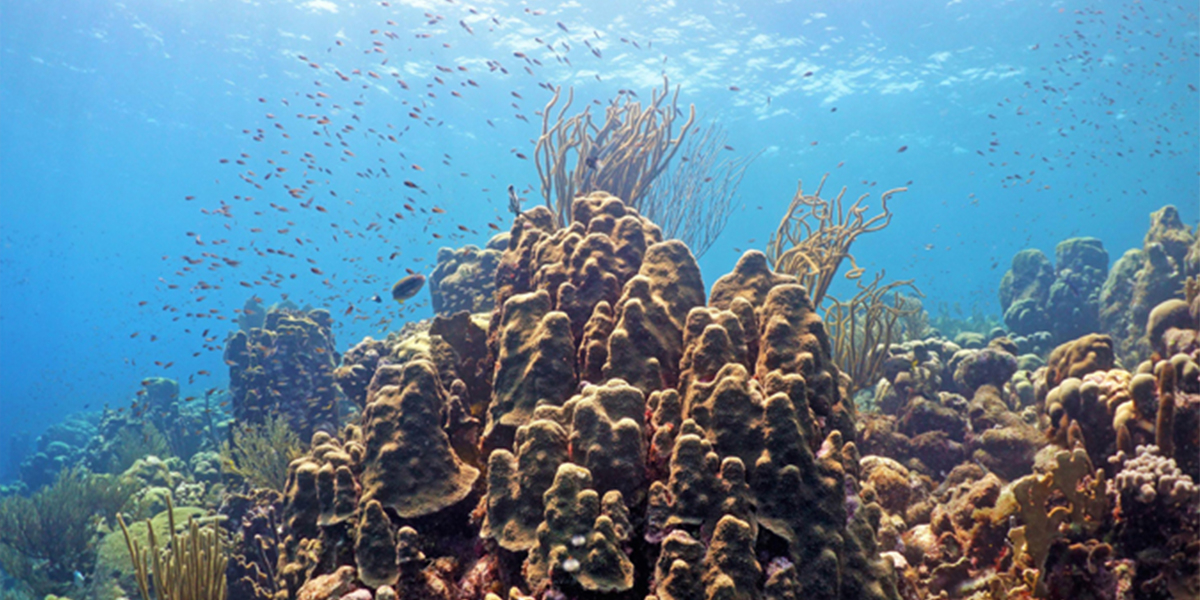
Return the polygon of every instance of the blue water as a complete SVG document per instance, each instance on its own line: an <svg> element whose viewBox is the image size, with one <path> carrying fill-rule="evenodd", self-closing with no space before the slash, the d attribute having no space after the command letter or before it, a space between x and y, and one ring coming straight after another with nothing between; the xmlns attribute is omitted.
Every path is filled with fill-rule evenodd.
<svg viewBox="0 0 1200 600"><path fill-rule="evenodd" d="M0 1L0 442L0 465L10 464L8 438L19 431L35 434L72 411L127 405L147 375L177 378L185 396L227 384L219 344L248 294L327 307L337 315L339 348L430 314L428 307L370 303L408 268L428 273L438 246L485 242L490 221L508 227L504 188L537 186L531 154L548 92L537 83L576 87L578 105L632 88L644 96L667 74L704 118L724 125L736 153L763 152L746 174L737 211L722 238L701 260L706 285L731 268L741 248L763 247L801 178L809 190L829 171L827 193L848 185L850 198L909 184L894 200L892 225L857 242L853 249L866 270L917 281L931 309L942 302L998 314L997 285L1014 252L1031 246L1051 254L1058 240L1084 234L1102 239L1112 259L1141 242L1151 210L1174 202L1190 226L1198 220L1198 23L1195 3L1161 2L721 2L488 3L313 0L308 2ZM321 211L300 208L279 183L298 186L306 179ZM387 223L408 196L420 207L446 209ZM537 39L553 44L573 65L561 64ZM540 60L529 75L514 51ZM488 59L500 61L510 74L488 71ZM238 179L250 169L262 191ZM596 59L583 44L585 37L604 54ZM182 271L205 251L216 256ZM282 248L296 257L254 252Z"/></svg>

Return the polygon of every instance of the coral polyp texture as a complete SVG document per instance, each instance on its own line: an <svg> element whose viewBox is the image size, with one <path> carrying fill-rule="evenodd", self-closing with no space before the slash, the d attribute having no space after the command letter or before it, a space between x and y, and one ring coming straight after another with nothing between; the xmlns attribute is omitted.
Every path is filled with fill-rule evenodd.
<svg viewBox="0 0 1200 600"><path fill-rule="evenodd" d="M482 249L472 245L467 245L458 249L440 248L437 254L437 263L429 279L433 310L438 314L450 315L460 311L475 313L490 310L494 303L495 275L501 253L508 244L508 233L502 233L492 237Z"/></svg>
<svg viewBox="0 0 1200 600"><path fill-rule="evenodd" d="M479 470L464 463L452 449L448 435L442 428L442 414L446 410L449 398L432 363L424 360L413 360L400 367L395 382L381 387L363 413L363 441L365 446L362 464L363 501L375 500L394 511L402 518L412 518L434 513L465 498L479 475Z"/></svg>

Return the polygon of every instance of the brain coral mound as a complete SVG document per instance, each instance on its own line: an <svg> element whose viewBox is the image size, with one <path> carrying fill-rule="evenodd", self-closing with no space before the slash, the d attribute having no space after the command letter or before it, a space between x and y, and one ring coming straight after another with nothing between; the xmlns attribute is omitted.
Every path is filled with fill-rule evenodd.
<svg viewBox="0 0 1200 600"><path fill-rule="evenodd" d="M495 274L503 250L508 246L509 233L501 233L492 237L483 249L470 244L458 249L440 248L436 258L437 263L429 279L432 304L435 314L450 315L463 310L473 313L490 310L494 306Z"/></svg>
<svg viewBox="0 0 1200 600"><path fill-rule="evenodd" d="M361 502L377 500L385 507L393 509L401 518L411 518L434 513L458 502L467 496L479 474L479 470L462 462L452 448L442 426L441 415L449 399L431 362L417 359L404 365L397 384L382 387L362 414L365 446L362 477L363 492Z"/></svg>
<svg viewBox="0 0 1200 600"><path fill-rule="evenodd" d="M557 230L544 207L518 215L495 274L496 301L486 336L430 332L411 352L370 344L357 349L346 380L365 404L359 425L347 427L340 437L316 434L310 454L292 463L277 551L279 589L293 592L353 561L358 582L375 588L375 598L406 597L410 579L441 590L437 597L627 598L788 597L802 592L815 600L898 599L895 570L881 557L875 540L880 523L878 504L857 497L854 406L840 396L828 338L805 290L794 278L772 275L759 252L745 255L734 273L718 280L708 306L696 261L684 244L662 240L657 227L609 195L576 198L570 223ZM475 406L481 393L486 395L485 429L474 451L465 451L452 433L456 411ZM490 374L490 386L443 380L468 370L475 375ZM439 351L439 337L453 350Z"/></svg>
<svg viewBox="0 0 1200 600"><path fill-rule="evenodd" d="M1023 250L1014 256L1011 268L1004 274L999 291L1005 323L1011 331L1019 335L1030 335L1042 331L1049 331L1055 340L1065 340L1096 331L1099 325L1099 309L1101 288L1108 274L1108 254L1099 240L1094 238L1071 238L1061 242L1056 246L1054 266L1038 249Z"/></svg>
<svg viewBox="0 0 1200 600"><path fill-rule="evenodd" d="M828 418L832 428L840 430L847 439L854 439L853 405L841 403L838 385L838 371L831 358L830 341L823 322L810 303L807 290L796 283L774 286L768 293L759 311L758 320L760 327L759 353L754 375L763 382L771 372L801 375L804 379L808 405L818 417Z"/></svg>
<svg viewBox="0 0 1200 600"><path fill-rule="evenodd" d="M332 331L332 317L328 311L321 309L306 311L276 307L268 311L262 326L234 332L226 342L224 357L230 368L230 387L233 415L237 422L263 424L268 415L283 415L292 429L306 438L319 427L336 429L338 412L334 373L338 358Z"/></svg>
<svg viewBox="0 0 1200 600"><path fill-rule="evenodd" d="M698 265L688 248L676 239L651 245L647 250L638 275L628 281L614 311L616 321L608 342L607 361L603 368L604 376L622 378L647 393L676 385L683 351L681 339L688 312L704 304L704 290Z"/></svg>
<svg viewBox="0 0 1200 600"><path fill-rule="evenodd" d="M574 353L570 329L570 321L565 313L551 310L551 297L546 291L540 291L511 296L505 303L500 313L498 339L492 394L484 433L485 447L490 449L510 447L516 429L530 420L536 407L542 404L558 405L566 400L575 386Z"/></svg>
<svg viewBox="0 0 1200 600"><path fill-rule="evenodd" d="M1141 249L1130 249L1117 260L1104 283L1100 297L1100 320L1101 330L1112 335L1115 341L1115 350L1125 363L1133 364L1151 352L1143 328L1153 308L1167 299L1183 297L1184 282L1187 277L1199 275L1194 264L1190 270L1186 257L1200 241L1182 222L1176 207L1168 205L1150 215L1150 227L1145 236Z"/></svg>

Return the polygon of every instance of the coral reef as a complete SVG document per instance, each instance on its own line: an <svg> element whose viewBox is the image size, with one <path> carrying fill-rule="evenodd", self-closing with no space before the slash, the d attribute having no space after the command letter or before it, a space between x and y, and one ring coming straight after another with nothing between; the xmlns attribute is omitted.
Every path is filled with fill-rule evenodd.
<svg viewBox="0 0 1200 600"><path fill-rule="evenodd" d="M1019 334L1027 334L1050 329L1050 321L1044 307L1054 280L1054 269L1047 257L1038 249L1025 249L1014 255L1010 269L1004 275L999 288L1000 301L1005 323L1011 330Z"/></svg>
<svg viewBox="0 0 1200 600"><path fill-rule="evenodd" d="M252 487L282 491L286 481L289 463L303 454L304 449L295 433L290 430L285 419L281 417L269 417L260 425L249 425L233 428L230 440L222 446L220 455L221 467L224 472L241 478Z"/></svg>
<svg viewBox="0 0 1200 600"><path fill-rule="evenodd" d="M51 425L45 432L38 436L34 453L22 460L19 467L20 479L28 489L35 490L53 483L58 474L65 469L82 463L87 456L86 451L88 445L97 432L96 422L87 415L72 415L62 422Z"/></svg>
<svg viewBox="0 0 1200 600"><path fill-rule="evenodd" d="M733 200L747 166L756 157L729 157L724 131L715 123L697 126L694 106L690 106L681 127L674 122L685 115L678 105L679 86L672 94L665 72L661 89L653 90L647 103L643 104L632 91L607 107L602 120L593 120L590 105L568 118L567 113L574 101L574 89L570 88L561 107L562 89L557 87L542 113L541 134L537 140L534 155L543 197L553 225L564 227L577 218L571 214L576 198L596 190L604 190L623 199L627 205L659 224L669 238L681 239L696 255L703 255L723 229L734 208ZM519 213L519 203L514 194L510 211Z"/></svg>
<svg viewBox="0 0 1200 600"><path fill-rule="evenodd" d="M1102 331L1113 292L1102 286L1108 256L1097 240L1077 237L1058 244L1054 266L1036 251L1018 254L1002 288L1009 330L975 317L949 339L930 327L919 301L893 294L898 284L859 286L866 296L832 306L822 319L819 297L846 257L855 236L885 226L890 213L868 220L857 203L845 215L809 215L840 236L814 246L791 240L795 274L773 272L763 252L749 251L707 293L693 251L616 197L598 192L574 198L558 217L543 205L524 212L487 249L443 250L430 283L440 315L336 353L328 312L252 305L226 344L234 420L199 422L171 380L147 379L133 415L112 411L47 430L27 466L30 487L66 466L58 481L33 495L0 500L0 562L26 591L99 597L226 597L248 600L562 600L568 598L894 600L917 598L1099 597L1154 600L1200 593L1200 305L1192 282L1185 300L1163 292L1188 262L1118 267L1132 289L1120 312L1128 330ZM1171 211L1156 212L1146 247L1172 257L1200 247ZM784 224L800 232L810 196ZM81 464L120 472L108 477L69 467ZM195 439L167 431L183 424Z"/></svg>
<svg viewBox="0 0 1200 600"><path fill-rule="evenodd" d="M38 491L30 497L12 496L0 500L0 564L4 571L38 595L65 594L74 589L76 573L91 573L96 558L95 537L96 519L114 525L113 518L129 499L135 488L112 476L91 474L79 468L71 468L61 472L53 484Z"/></svg>
<svg viewBox="0 0 1200 600"><path fill-rule="evenodd" d="M1109 257L1100 240L1093 238L1073 238L1060 242L1055 249L1055 281L1051 284L1046 304L1046 310L1051 323L1050 330L1055 339L1061 340L1075 338L1096 330L1099 324L1100 291L1108 274Z"/></svg>
<svg viewBox="0 0 1200 600"><path fill-rule="evenodd" d="M612 196L598 192L575 200L572 206L572 221L568 226L554 231L552 215L540 206L517 217L510 240L497 271L497 311L493 311L489 337L489 349L496 362L488 418L484 433L485 449L509 448L515 428L527 422L535 405L546 403L557 405L566 401L575 386L577 346L587 327L613 332L614 322L602 325L595 320L618 303L624 284L638 272L648 247L662 240L659 229ZM586 352L586 364L603 365L606 361Z"/></svg>
<svg viewBox="0 0 1200 600"><path fill-rule="evenodd" d="M332 334L332 317L328 311L321 309L305 311L276 307L268 311L261 327L236 331L226 340L225 359L230 368L230 388L234 418L241 423L263 423L268 415L284 415L290 427L304 438L320 427L336 428L338 423L338 405L333 373L338 360L338 355Z"/></svg>
<svg viewBox="0 0 1200 600"><path fill-rule="evenodd" d="M843 198L847 188L843 187L834 198L822 198L821 194L828 176L826 172L813 194L805 194L800 181L786 213L769 240L767 247L767 259L775 271L793 275L810 291L812 304L818 307L822 306L825 294L838 272L843 261L849 260L851 267L845 274L846 279L857 280L864 272L850 252L853 242L861 235L880 231L889 225L893 215L887 205L888 199L894 194L907 191L907 188L895 188L882 193L880 198L881 212L869 218L865 217L867 208L863 203L870 195L865 193L851 204L843 204Z"/></svg>
<svg viewBox="0 0 1200 600"><path fill-rule="evenodd" d="M880 271L868 285L859 284L859 291L849 300L844 302L833 298L824 318L831 334L834 361L848 377L851 387L846 390L847 394L872 387L880 380L890 345L901 337L902 321L916 329L922 325L913 325L914 319L919 320L920 304L915 298L907 299L898 290L906 286L914 294L921 295L910 280L896 281L880 285L884 274ZM887 302L890 294L892 303Z"/></svg>
<svg viewBox="0 0 1200 600"><path fill-rule="evenodd" d="M1194 594L1200 591L1200 561L1196 558L1197 538L1200 534L1200 515L1196 508L1200 498L1200 491L1193 479L1179 470L1172 459L1163 457L1156 446L1139 446L1136 456L1128 456L1122 451L1110 459L1120 470L1107 486L1108 497L1115 505L1116 524L1114 536L1123 555L1137 558L1138 564L1134 580L1144 595L1178 592Z"/></svg>
<svg viewBox="0 0 1200 600"><path fill-rule="evenodd" d="M129 530L122 517L118 516L118 521L127 545L129 556L135 568L137 584L143 600L151 600L150 574L153 573L153 587L159 600L223 600L226 596L227 582L224 576L226 559L221 535L216 526L207 525L202 528L193 516L189 518L186 533L177 535L174 508L168 501L167 510L169 535L162 549L158 548L157 537L152 523L147 520L148 547L143 548Z"/></svg>
<svg viewBox="0 0 1200 600"><path fill-rule="evenodd" d="M602 494L615 489L633 504L639 504L644 484L644 468L647 451L643 432L645 425L645 400L641 391L619 379L611 379L602 386L589 385L561 407L540 407L535 414L535 418L552 420L563 426L567 436L569 461L588 469L594 482L593 489Z"/></svg>
<svg viewBox="0 0 1200 600"><path fill-rule="evenodd" d="M157 540L169 540L172 517L176 528L176 533L183 533L180 527L187 525L192 518L205 520L206 510L196 507L176 507L173 511L173 515L165 509L151 517L127 523L124 531L119 526L106 532L97 544L97 558L94 573L95 579L101 579L103 574L111 574L111 580L104 583L109 591L126 590L133 591L138 589L136 566L129 553L129 544L124 533L128 532L130 540L135 542L143 549L149 549L150 530L153 529Z"/></svg>
<svg viewBox="0 0 1200 600"><path fill-rule="evenodd" d="M603 594L682 594L684 589L757 598L767 590L805 590L824 598L896 598L896 572L878 554L879 508L856 497L855 407L842 397L827 334L803 287L790 277L770 275L761 254L744 256L738 271L717 283L710 306L689 248L676 241L662 242L658 228L609 195L576 198L569 225L552 230L544 207L519 215L496 272L496 302L485 337L468 316L438 317L432 327L382 341L367 340L350 351L338 377L363 411L336 435L318 431L304 456L290 462L282 497L248 497L226 506L234 539L230 586L252 598L318 597L325 590L382 597L483 597L486 590L546 598ZM481 438L457 435L476 406L487 422ZM696 567L662 557L670 555L703 557Z"/></svg>
<svg viewBox="0 0 1200 600"><path fill-rule="evenodd" d="M546 291L514 295L504 303L500 324L499 345L493 391L484 437L488 447L497 448L510 446L516 429L530 420L536 407L541 404L562 404L575 386L574 356L569 319L565 313L551 310L551 297Z"/></svg>
<svg viewBox="0 0 1200 600"><path fill-rule="evenodd" d="M1035 454L1044 445L1044 435L1032 424L1008 409L999 389L990 385L983 385L976 391L967 407L973 434L968 440L968 448L975 461L1005 479L1014 479L1028 473L1034 465Z"/></svg>
<svg viewBox="0 0 1200 600"><path fill-rule="evenodd" d="M833 363L830 341L822 321L809 301L808 294L804 287L792 284L773 287L757 310L757 318L760 328L758 358L755 364L755 376L766 384L769 373L775 372L784 375L794 374L802 377L806 403L817 417L828 419L830 429L839 429L847 439L854 439L853 404L841 401L837 367Z"/></svg>
<svg viewBox="0 0 1200 600"><path fill-rule="evenodd" d="M1060 242L1055 249L1055 265L1051 263L1041 251L1034 249L1023 250L1013 257L1011 268L1005 273L999 288L1000 300L1005 323L1014 334L1026 336L1047 330L1055 340L1071 339L1097 330L1099 325L1099 310L1101 289L1108 274L1108 254L1100 241L1094 238L1072 238Z"/></svg>
<svg viewBox="0 0 1200 600"><path fill-rule="evenodd" d="M1055 457L1055 465L1050 472L1042 475L1028 475L1015 482L1011 490L1022 525L1012 528L1009 535L1018 556L1029 559L1029 565L1041 572L1034 586L1035 592L1043 593L1045 584L1042 580L1051 545L1069 525L1073 535L1094 533L1101 525L1108 507L1102 472L1095 472L1084 450L1078 449L1073 452L1061 451ZM1047 502L1055 491L1061 493L1066 502L1066 506L1055 506L1047 511Z"/></svg>
<svg viewBox="0 0 1200 600"><path fill-rule="evenodd" d="M618 529L617 523L627 522L627 516L618 513L626 510L619 492L609 492L603 501L592 487L591 474L587 469L570 463L563 463L558 469L551 487L545 493L544 519L536 531L536 545L531 548L525 563L525 577L531 589L538 593L552 587L562 590L577 589L596 592L621 592L632 588L634 579L633 566L621 546L628 531Z"/></svg>
<svg viewBox="0 0 1200 600"><path fill-rule="evenodd" d="M608 338L607 359L602 370L604 377L622 378L647 393L676 385L683 351L681 339L686 318L691 309L704 304L704 289L698 266L687 247L677 240L655 243L647 248L637 275L629 279L613 311L615 322Z"/></svg>
<svg viewBox="0 0 1200 600"><path fill-rule="evenodd" d="M1058 385L1067 378L1080 378L1095 371L1105 371L1113 367L1115 357L1112 338L1106 335L1096 334L1089 334L1077 339L1061 344L1052 351L1047 360L1047 370L1045 374L1045 385L1047 390Z"/></svg>
<svg viewBox="0 0 1200 600"><path fill-rule="evenodd" d="M437 512L466 498L479 474L479 470L462 462L452 448L448 437L441 428L441 413L450 400L431 361L413 360L404 365L377 372L376 377L387 376L391 381L379 389L367 406L362 417L365 452L362 458L362 504L376 500L403 518L412 518Z"/></svg>
<svg viewBox="0 0 1200 600"><path fill-rule="evenodd" d="M568 460L567 432L553 420L539 419L517 429L516 437L516 454L503 449L494 450L489 457L487 473L487 511L480 533L481 537L494 538L500 546L510 551L517 552L530 549L537 543L536 530L543 516L543 497L554 481L558 467Z"/></svg>
<svg viewBox="0 0 1200 600"><path fill-rule="evenodd" d="M957 387L957 391L965 395L974 395L979 388L985 385L990 385L998 389L1002 388L1018 370L1017 359L1012 352L1013 348L1006 348L994 340L988 347L977 350L962 350L953 355L950 362L954 369L953 380Z"/></svg>
<svg viewBox="0 0 1200 600"><path fill-rule="evenodd" d="M376 340L370 337L366 337L343 354L341 358L342 364L335 369L333 375L335 381L347 399L361 410L366 404L367 389L377 368L389 355L394 345L384 340Z"/></svg>
<svg viewBox="0 0 1200 600"><path fill-rule="evenodd" d="M435 314L451 315L460 311L467 311L473 313L490 310L494 304L495 274L502 252L508 245L509 233L500 233L489 239L483 250L470 244L458 249L440 248L436 258L437 263L429 279L432 304Z"/></svg>
<svg viewBox="0 0 1200 600"><path fill-rule="evenodd" d="M1195 502L1200 496L1200 490L1191 478L1180 471L1172 459L1163 457L1158 446L1139 446L1136 456L1130 457L1119 451L1111 460L1121 468L1109 485L1108 492L1116 501L1116 509L1123 522L1119 532L1125 545L1132 544L1135 551L1147 547L1157 547L1166 542L1167 538L1186 533L1185 526L1195 519Z"/></svg>
<svg viewBox="0 0 1200 600"><path fill-rule="evenodd" d="M1178 210L1172 204L1150 214L1150 226L1144 238L1142 248L1129 250L1117 260L1103 286L1100 298L1100 329L1113 336L1115 352L1127 363L1134 364L1149 354L1150 346L1145 337L1146 332L1142 329L1154 307L1171 298L1182 298L1185 278L1199 274L1189 270L1189 263L1185 260L1191 247L1197 244L1197 236L1182 223Z"/></svg>

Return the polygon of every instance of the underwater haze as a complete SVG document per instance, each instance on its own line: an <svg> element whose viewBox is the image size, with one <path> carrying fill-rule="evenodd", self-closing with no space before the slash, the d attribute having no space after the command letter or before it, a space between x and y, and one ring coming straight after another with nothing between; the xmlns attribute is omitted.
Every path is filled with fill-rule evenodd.
<svg viewBox="0 0 1200 600"><path fill-rule="evenodd" d="M649 95L666 73L702 118L722 124L737 154L762 153L746 172L730 224L701 262L708 283L732 266L743 248L763 247L801 179L812 188L828 172L827 190L848 186L848 197L908 186L894 201L894 223L856 248L868 271L915 281L929 299L988 314L1000 312L995 290L1010 256L1024 247L1052 252L1058 240L1084 234L1102 239L1114 261L1122 249L1139 245L1150 210L1174 202L1190 224L1197 219L1197 10L1187 3L943 2L716 2L578 3L312 2L4 2L0 77L0 225L3 229L0 340L0 395L5 415L0 436L37 431L72 411L127 402L145 376L196 377L194 389L223 385L220 352L204 351L203 330L223 340L229 323L185 317L215 308L228 317L248 296L237 281L284 275L278 288L254 288L268 303L285 294L339 313L352 303L367 320L338 319L337 338L345 343L382 329L395 310L367 303L407 268L426 268L443 242L428 237L438 230L457 243L485 243L490 220L507 218L505 186L514 185L541 201L531 156L549 86L574 86L578 102L611 99L623 88ZM318 195L331 211L276 212L266 205L289 197L278 184L260 192L239 180L239 173L269 174L269 158L290 169L279 181L301 185L308 151L322 170ZM387 223L386 241L362 230L415 195L402 181L419 183L421 202L448 210L439 218ZM176 275L184 261L208 249L243 262L238 267ZM326 146L336 128L319 129L298 113L326 115L356 129L343 135L355 157ZM250 244L287 246L299 258L285 261L232 249ZM404 135L386 145L364 131ZM315 259L330 277L312 274L307 258ZM220 248L198 246L195 239L228 241ZM246 166L219 163L249 153ZM458 223L480 232L455 238ZM198 280L222 286L220 290L198 290ZM364 73L341 82L335 71ZM235 194L257 196L251 204L232 199ZM228 203L231 216L210 214ZM297 247L297 234L314 242Z"/></svg>
<svg viewBox="0 0 1200 600"><path fill-rule="evenodd" d="M889 190L890 223L853 243L860 280L838 274L828 294L845 299L881 271L884 281L911 280L932 320L1004 327L1000 282L1019 250L1038 249L1053 260L1058 242L1085 235L1102 241L1110 266L1129 248L1141 248L1153 211L1172 204L1189 232L1200 218L1200 12L1194 2L1053 0L758 1L226 0L0 0L0 441L0 482L16 482L41 433L72 414L122 410L140 417L148 381L177 380L179 399L229 418L230 366L224 350L250 300L329 310L336 352L434 315L427 284L410 298L392 299L392 284L410 274L432 275L440 247L484 246L492 235L513 229L509 186L526 210L544 203L534 149L555 88L574 90L569 115L588 105L596 116L612 103L647 102L667 82L682 121L693 105L698 126L721 128L720 157L748 162L720 237L697 258L706 290L749 250L765 251L798 188L830 198L845 186L847 203L864 195L867 216L881 212L880 195ZM694 210L683 197L672 209Z"/></svg>

